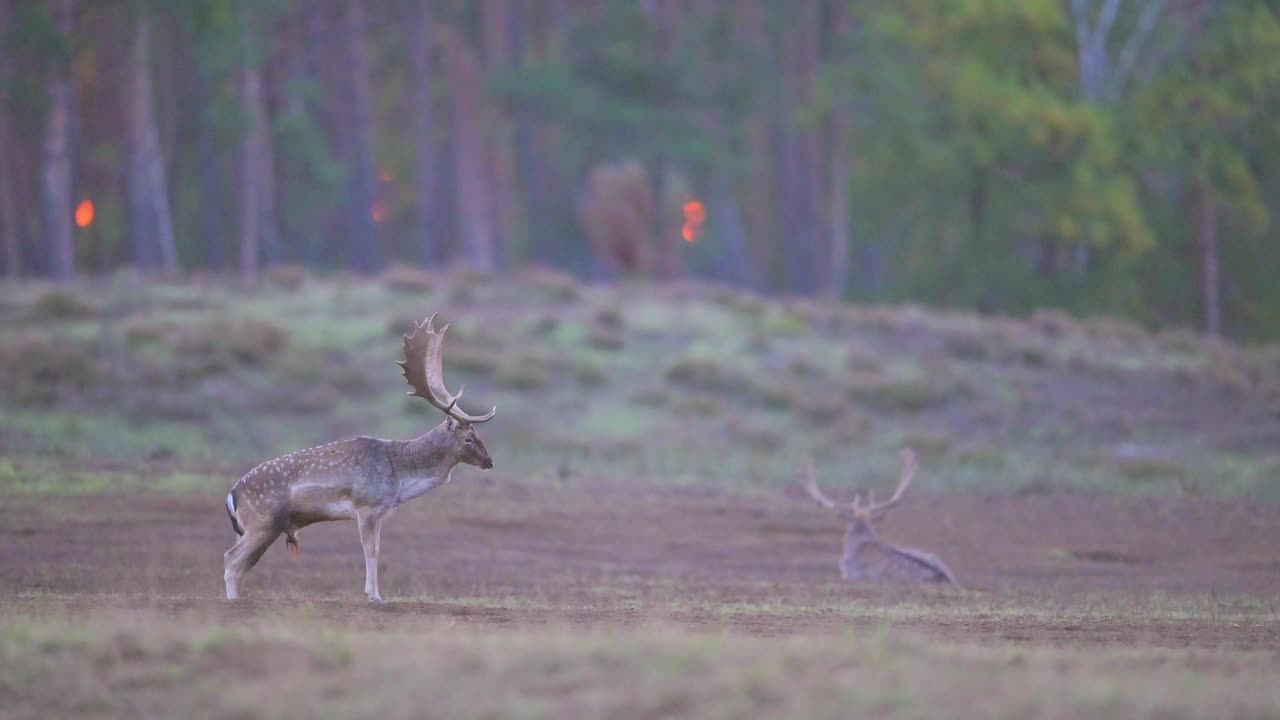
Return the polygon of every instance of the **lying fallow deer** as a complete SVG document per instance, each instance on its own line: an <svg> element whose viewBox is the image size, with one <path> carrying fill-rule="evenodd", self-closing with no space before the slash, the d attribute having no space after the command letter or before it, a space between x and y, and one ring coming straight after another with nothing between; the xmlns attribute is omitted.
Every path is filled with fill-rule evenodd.
<svg viewBox="0 0 1280 720"><path fill-rule="evenodd" d="M956 582L955 577L942 561L930 554L914 549L891 544L879 539L871 524L882 518L892 506L899 502L913 479L918 466L914 451L908 448L901 451L901 474L898 486L890 499L882 503L875 503L873 495L858 491L853 501L846 505L831 500L817 487L812 461L806 459L804 485L809 494L823 506L834 511L849 523L845 534L844 551L840 564L842 577L849 580L864 580L892 583Z"/></svg>
<svg viewBox="0 0 1280 720"><path fill-rule="evenodd" d="M235 484L225 500L234 530L242 537L224 554L227 599L237 599L240 581L282 533L291 552L298 553L298 530L321 521L356 519L363 548L366 568L365 591L371 603L383 604L377 581L381 523L396 507L450 481L451 470L461 462L489 470L494 464L473 426L494 418L496 408L484 415L470 416L456 406L462 394L450 395L443 380L442 345L447 326L434 330L434 313L404 337L404 361L399 362L413 395L423 398L446 414L444 422L415 440L397 441L360 437L295 452L254 467Z"/></svg>

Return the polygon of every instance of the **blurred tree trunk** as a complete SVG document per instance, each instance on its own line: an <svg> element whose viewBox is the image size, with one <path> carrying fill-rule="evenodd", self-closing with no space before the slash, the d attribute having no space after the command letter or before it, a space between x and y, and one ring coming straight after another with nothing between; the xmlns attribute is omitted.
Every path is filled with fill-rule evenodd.
<svg viewBox="0 0 1280 720"><path fill-rule="evenodd" d="M10 84L12 80L12 60L6 47L6 52L0 52L0 235L2 235L4 268L7 276L16 278L22 272L21 247L14 195L14 182L15 164L11 154L11 109L8 101ZM0 0L0 38L8 39L11 0Z"/></svg>
<svg viewBox="0 0 1280 720"><path fill-rule="evenodd" d="M523 229L525 244L523 251L524 257L535 262L547 260L543 245L542 236L546 228L544 200L540 185L542 173L538 155L534 150L535 123L527 110L517 109L514 119L514 158L516 177L515 199L522 211L516 220ZM511 63L516 68L523 66L529 51L530 11L534 6L519 0L513 3L510 27Z"/></svg>
<svg viewBox="0 0 1280 720"><path fill-rule="evenodd" d="M490 270L495 269L493 215L485 185L485 155L480 134L481 102L478 96L481 89L479 63L475 53L457 28L451 28L447 36L446 56L451 94L452 114L454 174L456 179L459 230L462 240L464 258L477 269Z"/></svg>
<svg viewBox="0 0 1280 720"><path fill-rule="evenodd" d="M683 274L684 270L682 236L677 230L674 213L669 201L667 185L668 159L660 149L653 159L650 175L653 199L654 240L657 244L657 252L659 275L663 280L671 280ZM675 38L681 18L681 0L654 0L655 8L654 15L659 57L666 61L671 59Z"/></svg>
<svg viewBox="0 0 1280 720"><path fill-rule="evenodd" d="M824 285L824 297L838 302L846 295L851 236L850 227L850 129L846 110L837 101L831 128L829 202L829 247L828 270Z"/></svg>
<svg viewBox="0 0 1280 720"><path fill-rule="evenodd" d="M225 230L224 215L226 208L221 156L212 125L211 113L212 99L210 70L203 64L199 64L193 77L195 98L198 105L196 134L197 182L199 186L201 231L204 237L205 263L211 269L217 270L222 268L225 256Z"/></svg>
<svg viewBox="0 0 1280 720"><path fill-rule="evenodd" d="M370 65L366 34L368 30L364 0L347 0L345 20L349 54L348 62L351 75L351 117L348 170L351 180L351 204L348 214L350 237L358 270L373 272L381 266L382 262L377 229L374 223L373 210L377 190L373 154L374 141L372 95L370 84Z"/></svg>
<svg viewBox="0 0 1280 720"><path fill-rule="evenodd" d="M261 76L258 67L248 63L241 71L241 101L248 117L248 127L242 142L241 182L239 263L241 274L248 278L256 277L259 271L261 246L262 197L265 190L258 160L262 151L264 129L260 121L261 117L259 110L263 105Z"/></svg>
<svg viewBox="0 0 1280 720"><path fill-rule="evenodd" d="M744 122L744 135L748 172L745 179L745 213L749 246L756 266L762 269L758 282L759 289L771 290L777 283L776 273L769 271L779 267L776 257L780 232L777 213L779 196L777 182L779 171L771 133L770 108L780 101L780 87L775 76L760 77L761 91L754 109ZM744 35L757 56L765 56L772 48L767 28L766 11L761 0L735 0L735 31Z"/></svg>
<svg viewBox="0 0 1280 720"><path fill-rule="evenodd" d="M485 110L488 121L485 125L487 136L484 144L489 150L486 166L487 184L490 190L494 212L494 251L496 264L507 265L512 259L519 216L516 189L516 170L513 146L513 127L508 112L495 100L487 100ZM510 62L512 13L511 0L486 0L481 5L483 32L485 71L490 75L506 68ZM487 93L481 97L489 98Z"/></svg>
<svg viewBox="0 0 1280 720"><path fill-rule="evenodd" d="M251 9L242 9L242 31L246 46L240 72L240 98L247 125L242 141L241 182L239 263L242 276L253 278L258 274L265 248L274 242L271 237L278 235L270 122L266 103L259 48L262 36L258 19Z"/></svg>
<svg viewBox="0 0 1280 720"><path fill-rule="evenodd" d="M799 136L803 181L802 211L810 249L810 265L806 273L808 277L803 290L814 295L821 294L828 283L827 272L831 258L831 250L827 245L828 236L824 228L825 182L824 169L827 165L821 124L795 129ZM799 40L800 46L796 79L798 84L795 108L810 108L815 102L820 64L822 17L818 0L803 0L800 16Z"/></svg>
<svg viewBox="0 0 1280 720"><path fill-rule="evenodd" d="M151 40L150 21L146 12L139 12L135 19L130 78L129 124L130 128L130 167L129 171L131 234L134 240L135 260L142 267L157 267L167 272L177 270L176 248L165 179L165 170L155 117L152 79L150 70Z"/></svg>
<svg viewBox="0 0 1280 720"><path fill-rule="evenodd" d="M721 172L715 182L715 190L712 196L712 223L720 252L720 269L729 283L752 289L758 289L755 269L747 243L742 211L735 193L731 176L726 172Z"/></svg>
<svg viewBox="0 0 1280 720"><path fill-rule="evenodd" d="M73 88L70 79L70 56L50 64L46 81L49 106L42 149L42 179L45 220L45 233L48 239L48 267L52 275L59 279L70 279L74 273L74 239L72 225L73 210L72 205L71 106ZM72 0L50 0L55 23L60 35L69 45L72 41L73 17L74 6Z"/></svg>
<svg viewBox="0 0 1280 720"><path fill-rule="evenodd" d="M777 152L779 156L782 208L782 235L784 266L787 272L787 286L790 291L803 294L813 293L817 287L816 272L821 260L817 252L818 230L814 215L816 206L814 179L821 171L819 155L820 148L811 135L813 131L795 127L794 111L812 100L814 43L816 38L811 26L817 23L815 0L803 0L800 11L782 31L782 92L783 102L780 115L774 119Z"/></svg>
<svg viewBox="0 0 1280 720"><path fill-rule="evenodd" d="M415 13L411 13L408 43L414 73L412 96L416 123L415 188L415 249L420 263L431 264L444 258L438 240L437 218L440 214L436 128L436 110L433 90L435 69L432 62L433 10L434 0L418 0Z"/></svg>
<svg viewBox="0 0 1280 720"><path fill-rule="evenodd" d="M1203 328L1205 333L1212 336L1220 336L1222 331L1221 310L1221 296L1219 266L1218 209L1206 180L1196 180L1196 215L1197 243L1200 251L1202 308L1203 314Z"/></svg>
<svg viewBox="0 0 1280 720"><path fill-rule="evenodd" d="M851 100L838 83L832 101L832 113L829 128L829 175L828 221L829 243L826 276L824 280L824 294L827 299L838 301L845 297L847 290L851 236L850 226L851 138L852 126L848 104ZM842 45L852 33L852 17L848 8L837 2L832 9L834 15L829 19L835 31L834 43L837 50L831 54L833 61L842 65L850 61Z"/></svg>

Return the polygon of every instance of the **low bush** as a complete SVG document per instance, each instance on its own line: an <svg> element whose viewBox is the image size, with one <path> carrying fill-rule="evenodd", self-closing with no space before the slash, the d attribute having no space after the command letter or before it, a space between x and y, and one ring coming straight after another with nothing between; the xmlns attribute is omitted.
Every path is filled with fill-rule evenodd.
<svg viewBox="0 0 1280 720"><path fill-rule="evenodd" d="M393 264L384 270L381 276L381 280L385 286L394 291L405 293L428 293L438 284L435 277L430 273L424 270L403 264Z"/></svg>
<svg viewBox="0 0 1280 720"><path fill-rule="evenodd" d="M33 406L46 406L55 404L68 393L85 391L102 379L100 370L95 363L98 354L91 343L66 337L26 336L6 339L0 347L0 389L20 405Z"/></svg>
<svg viewBox="0 0 1280 720"><path fill-rule="evenodd" d="M93 317L96 313L93 305L72 291L62 288L52 288L40 294L36 299L32 307L34 319L70 320Z"/></svg>

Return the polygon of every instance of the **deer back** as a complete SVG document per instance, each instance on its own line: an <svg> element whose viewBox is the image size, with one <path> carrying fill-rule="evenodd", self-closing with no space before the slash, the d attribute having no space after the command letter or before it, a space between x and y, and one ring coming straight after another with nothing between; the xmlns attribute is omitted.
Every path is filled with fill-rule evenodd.
<svg viewBox="0 0 1280 720"><path fill-rule="evenodd" d="M909 584L943 582L955 584L955 578L947 566L931 554L911 548L899 546L871 537L865 537L847 548L842 563L846 578L894 584Z"/></svg>
<svg viewBox="0 0 1280 720"><path fill-rule="evenodd" d="M386 441L367 437L360 437L297 451L260 464L244 475L232 488L237 507L247 506L260 512L268 511L275 515L284 510L291 512L306 511L318 505L349 503L352 507L375 503L386 497L394 497L395 491Z"/></svg>

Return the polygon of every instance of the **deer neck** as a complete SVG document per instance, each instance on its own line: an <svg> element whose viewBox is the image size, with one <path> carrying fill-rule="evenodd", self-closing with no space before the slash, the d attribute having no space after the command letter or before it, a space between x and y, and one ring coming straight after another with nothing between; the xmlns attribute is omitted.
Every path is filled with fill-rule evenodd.
<svg viewBox="0 0 1280 720"><path fill-rule="evenodd" d="M445 430L441 426L417 438L399 444L390 455L392 470L400 485L397 504L413 499L440 485L449 482L451 470L460 462L457 454L453 451Z"/></svg>
<svg viewBox="0 0 1280 720"><path fill-rule="evenodd" d="M846 533L846 543L859 543L878 539L874 530L866 519L856 518L850 518Z"/></svg>

